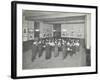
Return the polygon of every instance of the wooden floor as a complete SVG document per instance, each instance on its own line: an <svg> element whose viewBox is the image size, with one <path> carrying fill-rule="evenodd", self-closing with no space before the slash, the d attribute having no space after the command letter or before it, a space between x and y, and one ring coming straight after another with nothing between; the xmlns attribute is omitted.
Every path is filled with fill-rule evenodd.
<svg viewBox="0 0 100 80"><path fill-rule="evenodd" d="M86 66L86 54L85 50L81 45L80 50L80 51L75 53L73 56L68 55L64 60L63 57L62 53L61 51L58 57L54 57L54 53L52 50L52 55L51 59L46 60L45 58L45 54L46 54L44 50L42 57L39 58L37 55L35 60L34 61L33 63L32 61L32 49L28 49L28 50L23 52L23 69L32 69L47 68L53 68L68 67L75 67Z"/></svg>

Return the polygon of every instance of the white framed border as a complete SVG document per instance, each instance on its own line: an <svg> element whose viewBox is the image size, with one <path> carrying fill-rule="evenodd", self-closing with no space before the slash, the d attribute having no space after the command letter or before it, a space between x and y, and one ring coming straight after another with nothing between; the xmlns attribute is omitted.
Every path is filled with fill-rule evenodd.
<svg viewBox="0 0 100 80"><path fill-rule="evenodd" d="M96 36L96 9L94 8L87 8L83 7L85 8L81 7L83 8L79 7L72 7L62 6L64 7L60 6L55 6L43 5L39 5L29 4L31 5L25 4L19 4L15 5L17 6L17 27L16 25L17 29L17 54L16 52L17 56L17 67L16 65L17 71L17 77L28 76L32 76L45 75L58 74L62 74L66 73L64 74L77 73L82 73L91 72L95 72L96 70L96 44L95 46L96 42L96 38L95 40ZM53 11L68 12L72 12L87 13L91 13L91 36L92 34L91 39L92 40L91 47L91 66L89 67L78 67L68 68L64 68L48 69L38 69L26 70L22 70L22 9L30 10L34 10L49 11Z"/></svg>

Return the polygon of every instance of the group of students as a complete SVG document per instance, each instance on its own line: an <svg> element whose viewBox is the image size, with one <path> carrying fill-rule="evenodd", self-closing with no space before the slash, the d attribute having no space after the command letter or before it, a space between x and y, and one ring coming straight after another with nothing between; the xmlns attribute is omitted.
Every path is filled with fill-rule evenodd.
<svg viewBox="0 0 100 80"><path fill-rule="evenodd" d="M53 53L54 57L58 57L60 53L61 54L64 56L62 56L64 60L67 56L68 55L70 55L71 56L78 51L79 51L80 45L80 40L78 39L72 39L68 38L70 39L66 38L67 39L63 38L59 38L61 39L46 39L34 40L32 46L32 63L36 58L36 56L41 57L45 52L45 57L46 59L50 59L52 56Z"/></svg>

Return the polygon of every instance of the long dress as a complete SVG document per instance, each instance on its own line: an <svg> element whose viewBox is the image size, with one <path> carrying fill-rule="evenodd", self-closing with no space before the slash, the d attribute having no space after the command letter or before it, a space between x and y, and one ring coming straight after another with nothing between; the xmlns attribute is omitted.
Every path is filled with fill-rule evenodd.
<svg viewBox="0 0 100 80"><path fill-rule="evenodd" d="M43 54L43 45L41 44L39 44L38 49L39 53L39 57L41 57Z"/></svg>
<svg viewBox="0 0 100 80"><path fill-rule="evenodd" d="M36 58L36 56L38 52L38 46L33 44L32 47L32 63Z"/></svg>
<svg viewBox="0 0 100 80"><path fill-rule="evenodd" d="M59 56L58 47L57 43L56 45L55 43L55 50L54 55L55 57Z"/></svg>
<svg viewBox="0 0 100 80"><path fill-rule="evenodd" d="M63 52L62 50L63 54L63 59L65 59L67 55L67 50L66 45L63 45L62 48Z"/></svg>
<svg viewBox="0 0 100 80"><path fill-rule="evenodd" d="M46 53L45 53L46 55L46 59L50 59L51 57L51 47L48 43L46 46Z"/></svg>

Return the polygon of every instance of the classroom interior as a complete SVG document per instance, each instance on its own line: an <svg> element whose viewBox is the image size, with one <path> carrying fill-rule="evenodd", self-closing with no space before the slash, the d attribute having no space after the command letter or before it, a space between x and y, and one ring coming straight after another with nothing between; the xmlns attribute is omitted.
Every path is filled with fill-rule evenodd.
<svg viewBox="0 0 100 80"><path fill-rule="evenodd" d="M91 66L91 51L90 53L91 47L91 24L90 26L91 20L91 14L87 13L81 13L65 12L47 11L43 11L27 10L23 10L22 13L22 44L23 42L22 49L23 47L22 54L22 68L25 69L36 69L53 68L71 67L78 67ZM46 46L44 49L41 54L43 55L40 58L39 55L39 50L38 48L37 53L35 57L34 61L32 61L32 55L33 55L35 51L32 51L33 47L34 40L35 41L41 41L41 40L45 42L47 41L49 42L50 40L53 44L56 41L61 41L60 43L61 45L58 50L59 51L59 55L57 57L53 56L55 55L55 45L52 47L51 52L49 49L50 54L48 59L47 60L46 55L48 56L46 52ZM66 48L62 46L64 45L63 41L65 41L66 45L69 41L71 47L68 47ZM76 48L74 44L76 43L74 42L78 42L79 46ZM68 53L68 55L65 55L63 53L64 48L66 50L66 54ZM68 52L67 48L70 50ZM44 46L46 45L45 43Z"/></svg>

